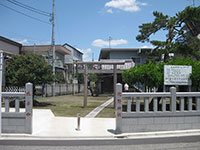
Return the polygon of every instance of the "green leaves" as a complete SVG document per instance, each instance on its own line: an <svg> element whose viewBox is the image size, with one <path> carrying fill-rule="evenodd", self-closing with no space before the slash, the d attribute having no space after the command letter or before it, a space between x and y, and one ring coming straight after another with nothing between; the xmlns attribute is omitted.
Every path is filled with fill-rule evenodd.
<svg viewBox="0 0 200 150"><path fill-rule="evenodd" d="M39 56L35 55L29 55L31 54L27 55L21 56L16 55L11 58L11 59L7 61L6 68L6 74L5 72L6 78L6 84L8 85L23 86L26 84L24 83L30 82L34 84L35 85L52 82L54 79L54 77L52 73L52 68L51 66L47 64L45 60Z"/></svg>
<svg viewBox="0 0 200 150"><path fill-rule="evenodd" d="M155 18L152 22L148 23L145 23L139 26L140 30L139 29L140 34L136 37L137 40L144 43L145 42L149 42L153 45L156 46L156 50L152 55L156 57L153 61L161 61L160 56L157 55L165 54L164 61L164 62L168 62L170 60L169 57L169 52L173 52L177 54L177 56L189 56L193 57L198 60L200 60L199 58L200 54L200 41L197 37L200 33L200 7L186 7L183 11L178 13L174 16L170 17L160 12L155 11L153 14ZM164 41L155 40L153 41L151 40L151 36L162 30L167 31L167 35L165 31L163 34L166 34L166 40ZM188 51L186 52L185 50L189 47ZM182 52L182 47L184 50L184 54ZM159 53L154 53L157 52Z"/></svg>
<svg viewBox="0 0 200 150"><path fill-rule="evenodd" d="M133 85L139 82L146 87L151 88L156 87L161 89L163 87L164 81L164 65L187 65L192 66L192 73L190 77L192 81L192 85L195 89L200 90L200 62L198 62L190 58L182 59L184 58L179 58L167 63L151 63L151 62L147 64L141 65L136 66L128 70L123 70L122 74L122 78L124 82L130 84L128 85Z"/></svg>
<svg viewBox="0 0 200 150"><path fill-rule="evenodd" d="M151 87L149 88L158 87L160 85L163 80L162 75L163 77L161 70L160 72L160 68L157 65L153 63L148 63L150 64L139 65L132 68L128 70L124 70L122 73L122 77L124 82L131 84L129 85L133 85L137 82L139 82L146 86Z"/></svg>

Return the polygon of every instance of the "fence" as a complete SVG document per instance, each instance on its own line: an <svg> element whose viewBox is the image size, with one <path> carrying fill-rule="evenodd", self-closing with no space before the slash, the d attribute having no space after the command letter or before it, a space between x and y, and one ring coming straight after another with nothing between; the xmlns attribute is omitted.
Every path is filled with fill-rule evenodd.
<svg viewBox="0 0 200 150"><path fill-rule="evenodd" d="M176 88L172 87L169 92L145 93L138 93L128 92L122 93L122 85L118 83L116 86L116 133L138 132L161 131L195 129L200 129L200 92L176 92Z"/></svg>
<svg viewBox="0 0 200 150"><path fill-rule="evenodd" d="M19 90L17 90L17 88L8 89L9 91L14 90L14 92L2 92L2 96L5 104L5 109L4 113L2 110L2 132L5 133L24 133L31 134L32 132L32 107L33 99L32 101L33 91L32 85L31 83L27 83L25 87L25 91L23 92L19 92ZM10 102L13 101L15 106L14 111L10 107ZM20 108L20 102L23 101L24 101L25 107L25 109Z"/></svg>
<svg viewBox="0 0 200 150"><path fill-rule="evenodd" d="M55 93L56 97L58 95L64 95L78 93L83 92L84 88L84 86L85 85L76 83L74 84L56 84L55 87ZM41 95L49 97L49 96L53 96L53 93L52 92L53 86L49 84L45 85L44 87L40 86L36 86L36 93L37 95Z"/></svg>

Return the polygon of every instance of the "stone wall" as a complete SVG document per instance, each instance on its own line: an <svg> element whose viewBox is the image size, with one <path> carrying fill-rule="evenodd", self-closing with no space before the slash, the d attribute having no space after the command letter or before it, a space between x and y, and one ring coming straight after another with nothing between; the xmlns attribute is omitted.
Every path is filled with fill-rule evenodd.
<svg viewBox="0 0 200 150"><path fill-rule="evenodd" d="M153 117L155 116L145 117L136 117L126 118L122 118L122 126L121 131L122 133L139 132L145 132L164 131L183 130L200 129L200 114L198 115L194 115L190 114L192 115L174 116L159 116Z"/></svg>

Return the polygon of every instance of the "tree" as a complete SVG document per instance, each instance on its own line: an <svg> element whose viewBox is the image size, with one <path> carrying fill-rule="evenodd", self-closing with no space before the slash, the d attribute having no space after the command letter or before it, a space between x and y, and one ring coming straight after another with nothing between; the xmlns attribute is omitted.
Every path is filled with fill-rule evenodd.
<svg viewBox="0 0 200 150"><path fill-rule="evenodd" d="M186 7L183 11L176 14L175 16L171 17L160 12L155 11L153 14L155 17L154 21L150 23L146 23L139 26L140 30L139 29L140 34L136 37L137 40L141 42L149 42L154 46L156 47L153 52L150 55L154 56L154 61L159 61L162 59L160 55L164 54L164 62L170 61L169 60L169 53L174 53L176 54L185 56L185 52L198 60L200 60L200 51L199 53L200 47L200 40L196 37L199 35L200 31L200 8L198 7ZM166 37L165 41L154 40L150 40L151 36L152 35L158 32L159 31L167 31ZM190 47L189 52L185 51L182 52L181 50L184 46L186 50L189 46Z"/></svg>
<svg viewBox="0 0 200 150"><path fill-rule="evenodd" d="M124 82L129 83L129 85L133 85L139 82L145 86L146 87L151 88L155 87L158 88L158 91L162 91L162 90L164 83L164 65L187 65L192 66L192 73L190 77L190 78L192 81L192 86L196 91L200 90L200 62L194 60L190 58L178 58L180 59L175 59L172 61L165 63L151 63L137 66L132 68L128 70L124 70L122 73L122 78Z"/></svg>
<svg viewBox="0 0 200 150"><path fill-rule="evenodd" d="M155 87L160 88L162 88L163 78L163 72L162 67L163 69L163 63L159 64L151 63L147 64L145 64L136 66L128 70L123 70L122 74L122 78L125 83L130 83L128 84L133 85L137 83L138 82L142 84L145 88L145 92L146 91L146 87L151 88Z"/></svg>
<svg viewBox="0 0 200 150"><path fill-rule="evenodd" d="M97 84L98 86L98 80L99 80L97 75L95 74L89 74L88 79L88 80L90 84L88 85L90 85L89 88L92 96L98 96L99 92L98 94L98 89Z"/></svg>
<svg viewBox="0 0 200 150"><path fill-rule="evenodd" d="M57 71L55 77L55 82L57 83L61 83L59 84L65 83L65 81L64 72L62 71Z"/></svg>
<svg viewBox="0 0 200 150"><path fill-rule="evenodd" d="M52 71L52 66L48 65L46 61L44 59L37 55L28 54L28 55L21 56L17 55L13 56L10 60L7 61L6 68L5 77L6 75L6 85L18 86L21 87L25 85L26 83L30 82L33 84L33 88L35 85L39 85L47 83L51 83L54 81L54 77Z"/></svg>

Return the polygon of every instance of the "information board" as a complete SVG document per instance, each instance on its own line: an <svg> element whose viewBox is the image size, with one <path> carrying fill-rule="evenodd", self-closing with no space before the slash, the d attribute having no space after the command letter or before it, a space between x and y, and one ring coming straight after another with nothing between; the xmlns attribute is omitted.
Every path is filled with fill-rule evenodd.
<svg viewBox="0 0 200 150"><path fill-rule="evenodd" d="M191 85L191 83L189 79L190 75L192 72L192 66L175 65L165 65L164 68L164 85Z"/></svg>

